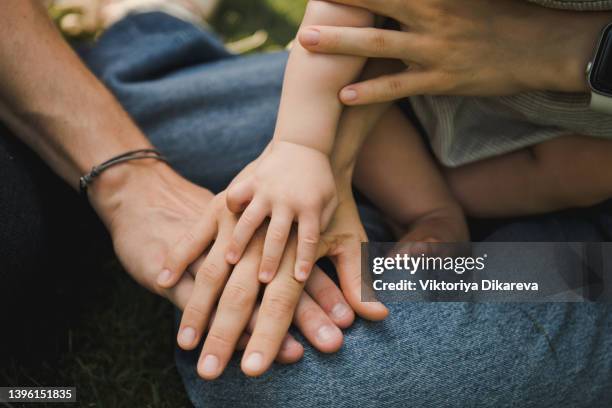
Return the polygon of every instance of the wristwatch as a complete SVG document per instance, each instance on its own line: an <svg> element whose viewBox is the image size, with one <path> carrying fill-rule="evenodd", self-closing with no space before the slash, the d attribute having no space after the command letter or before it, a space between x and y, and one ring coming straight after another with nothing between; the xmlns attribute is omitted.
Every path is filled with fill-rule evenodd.
<svg viewBox="0 0 612 408"><path fill-rule="evenodd" d="M599 40L594 58L587 66L587 77L589 86L591 90L591 109L604 113L612 114L612 23L605 27Z"/></svg>

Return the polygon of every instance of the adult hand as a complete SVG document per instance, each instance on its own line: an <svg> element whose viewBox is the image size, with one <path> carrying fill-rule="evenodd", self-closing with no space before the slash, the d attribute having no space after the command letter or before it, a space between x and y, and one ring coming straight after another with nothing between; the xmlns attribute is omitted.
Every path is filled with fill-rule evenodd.
<svg viewBox="0 0 612 408"><path fill-rule="evenodd" d="M280 340L289 327L295 307L295 303L301 294L302 284L293 278L292 270L296 255L296 237L295 232L292 236L276 277L267 287L264 293L257 323L244 353L241 366L244 373L250 376L262 375L269 367L280 346ZM361 302L361 243L367 240L350 190L340 191L340 202L329 228L323 233L320 248L320 257L328 256L335 264L343 293L349 303L359 315L369 320L383 320L388 314L388 310L379 302ZM223 341L217 341L217 345L222 345ZM206 353L208 339L204 347Z"/></svg>
<svg viewBox="0 0 612 408"><path fill-rule="evenodd" d="M190 273L181 276L170 285L160 286L158 280L169 250L202 218L202 214L212 205L213 194L181 177L164 164L149 161L128 163L106 171L90 189L90 200L110 231L117 256L128 273L145 288L168 299L177 307L182 310L186 307L194 289L194 273L201 268L202 262L196 262L190 269ZM298 326L303 328L306 338L313 338L318 330L316 323L322 320L324 314L318 305L322 306L334 316L338 316L344 311L343 315L335 320L343 327L351 323L354 316L351 308L338 306L338 301L342 296L339 289L332 283L315 276L309 286L314 297L303 296L298 307L304 310L316 310L311 313L303 314ZM275 358L282 363L297 362L303 353L303 347L288 334L283 339L283 346ZM255 308L239 344L243 349L256 321L258 308ZM306 316L318 318L307 322L302 319Z"/></svg>
<svg viewBox="0 0 612 408"><path fill-rule="evenodd" d="M156 284L168 252L173 246L199 219L213 198L213 194L207 190L191 183L180 176L163 163L147 160L124 163L104 172L89 189L90 202L106 226L112 238L116 255L124 268L139 284L153 292L167 298L181 310L185 307L190 297L194 284L193 277L186 275L173 287L165 289Z"/></svg>
<svg viewBox="0 0 612 408"><path fill-rule="evenodd" d="M552 10L523 1L509 0L488 1L484 0L431 0L423 1L401 0L333 0L339 3L366 8L377 14L393 18L401 24L402 31L367 28L329 27L306 27L299 33L299 40L304 47L313 52L353 55L375 58L401 59L408 66L404 72L348 86L339 93L342 101L350 106L393 100L414 95L433 94L475 95L479 96L506 95L533 90L550 90L572 92L581 92L587 89L584 72L600 31L612 17L610 13L590 13Z"/></svg>
<svg viewBox="0 0 612 408"><path fill-rule="evenodd" d="M330 255L336 264L346 300L329 277L317 268L306 284L306 290L317 302L303 295L304 284L293 279L293 267L296 257L296 236L294 231L281 263L278 274L265 290L255 326L247 347L242 364L243 372L256 377L266 371L281 348L285 336L292 321L316 347L323 352L335 352L342 344L341 328L350 325L354 316L346 301L362 316L374 320L385 318L388 311L381 304L360 302L360 242L366 238L356 212L346 208L355 202L348 199L337 213L330 229L323 235L321 256ZM217 378L223 371L238 343L241 335L249 320L260 289L257 273L263 246L263 233L261 229L229 277L230 266L225 259L225 251L238 218L227 209L223 193L215 199L210 211L172 251L166 265L170 271L182 271L199 256L214 239L214 243L196 277L196 288L183 316L178 342L185 349L194 349L199 342L212 310L220 296L217 313L204 344L198 368L199 375L207 379ZM211 229L209 221L211 217L217 221Z"/></svg>

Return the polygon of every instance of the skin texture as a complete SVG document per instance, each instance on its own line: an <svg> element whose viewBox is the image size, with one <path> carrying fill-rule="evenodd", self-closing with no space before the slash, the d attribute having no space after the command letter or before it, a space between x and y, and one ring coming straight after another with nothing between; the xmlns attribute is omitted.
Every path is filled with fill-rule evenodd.
<svg viewBox="0 0 612 408"><path fill-rule="evenodd" d="M253 172L238 182L232 183L227 194L228 208L237 214L242 213L227 254L227 261L235 265L255 231L267 217L271 218L260 269L260 280L265 283L270 282L276 273L293 223L298 223L298 244L295 277L302 282L306 280L313 266L321 231L327 227L338 200L329 161L342 109L338 96L340 89L358 77L365 63L365 58L333 55L319 55L308 52L298 43L292 48L286 71L278 118L273 142L268 150L258 161ZM366 27L374 24L374 16L365 10L317 0L312 0L308 3L303 25L318 24L343 25L354 27Z"/></svg>
<svg viewBox="0 0 612 408"><path fill-rule="evenodd" d="M403 240L407 242L463 242L469 240L468 227L461 207L431 155L427 150L421 136L401 111L397 107L393 107L380 119L360 151L354 177L354 182L360 192L364 194L404 232Z"/></svg>
<svg viewBox="0 0 612 408"><path fill-rule="evenodd" d="M237 220L223 204L223 194L216 198L219 204L216 211L205 213L192 232L186 235L170 252L165 264L169 270L182 271L202 253L213 239L219 251L215 251L215 260L210 261L223 276L219 281L211 294L210 284L196 286L192 299L194 307L183 318L181 329L194 326L197 331L197 338L185 345L179 340L179 345L190 350L203 335L203 329L210 320L210 304L214 303L212 299L220 296L219 315L223 315L212 337L207 337L198 367L199 375L207 379L214 379L221 375L238 341L238 335L247 320L247 315L259 286L252 271L235 269L226 285L225 281L228 264L224 264L223 249L230 242L229 237ZM335 265L346 302L361 317L371 320L381 320L387 316L388 310L380 303L361 303L361 276L360 253L361 243L368 240L360 220L352 192L353 171L359 150L369 129L373 129L378 119L388 109L387 104L374 106L351 108L344 113L340 121L338 134L331 161L339 198L338 206L331 218L330 224L321 237L316 259L328 256ZM292 268L296 255L296 231L293 230L278 273L264 291L259 317L254 333L247 345L242 364L243 371L249 376L259 376L267 370L290 324L293 311L299 316L301 308L296 304L302 295L303 284L292 278ZM249 245L262 247L263 234L261 228ZM259 250L252 254L248 248L244 256L251 260L261 257ZM222 220L225 226L221 229L209 228L213 220ZM237 177L239 181L254 168L254 162ZM174 274L167 286L172 286L181 276L180 272ZM341 344L329 342L328 352L334 351ZM320 301L322 308L328 312L334 308ZM329 316L339 327L343 327L343 321L334 320L333 314ZM308 321L317 320L309 313L305 313ZM312 275L305 287L307 291L311 285ZM242 299L239 307L233 299ZM241 289L232 288L236 283Z"/></svg>
<svg viewBox="0 0 612 408"><path fill-rule="evenodd" d="M14 134L41 156L59 176L76 189L80 176L97 164L125 151L151 147L149 142L106 88L91 74L56 30L37 0L5 0L0 3L0 90L0 120L11 128ZM150 159L126 163L108 170L98 178L88 191L90 202L109 230L117 256L128 273L144 287L166 298L182 310L187 305L194 287L194 274L184 274L172 287L158 285L159 277L167 254L180 238L189 232L214 198L210 192L185 180L164 164ZM339 289L326 283L324 291L309 281L305 291L314 286L313 296L301 295L297 308L309 307L314 324L304 320L304 314L297 316L295 322L307 338L314 338L320 329L318 322L328 322L328 313L344 299ZM301 357L302 347L286 337L286 331L279 337L285 346L276 357L283 362L295 362ZM352 320L353 312L347 311L343 320L334 319L343 327ZM245 329L254 328L257 306L251 310L250 322ZM242 336L241 345L245 346L247 336ZM342 339L330 338L333 345ZM323 348L330 349L326 341Z"/></svg>
<svg viewBox="0 0 612 408"><path fill-rule="evenodd" d="M483 218L512 217L547 213L572 208L591 207L612 198L612 144L609 140L570 135L554 139L531 148L522 150L454 169L445 169L445 175L453 191L467 213L474 217Z"/></svg>
<svg viewBox="0 0 612 408"><path fill-rule="evenodd" d="M367 28L319 26L304 27L298 37L302 46L313 52L379 58L390 58L404 61L406 67L403 72L347 86L340 94L342 100L347 106L394 100L413 95L436 94L476 95L481 96L506 95L535 90L550 90L566 92L587 92L587 85L584 73L588 61L592 56L600 31L612 18L612 13L559 11L545 8L524 1L506 0L493 1L477 0L456 1L452 0L415 1L407 0L387 1L373 0L335 0L336 3L366 8L376 14L391 17L401 24L403 31L396 31Z"/></svg>
<svg viewBox="0 0 612 408"><path fill-rule="evenodd" d="M306 336L324 352L334 352L342 345L341 334L331 323L343 328L352 321L352 316L338 316L334 311L337 305L349 305L363 318L374 320L386 318L387 309L379 303L361 303L361 281L360 246L367 238L360 221L349 183L343 181L342 200L322 238L317 258L328 256L336 265L344 298L338 298L338 293L333 294L337 301L322 301L318 307L311 301L303 299L304 284L294 279L292 273L296 255L296 232L292 232L277 275L265 288L253 334L248 342L242 364L243 371L249 376L259 376L267 370L282 346L284 337L292 321L299 327L316 326L317 330L306 330ZM178 344L187 351L196 347L211 317L213 306L219 302L217 316L206 338L198 369L199 375L206 379L213 379L221 375L239 341L240 335L246 326L260 288L253 265L258 263L262 253L265 228L260 229L230 276L231 265L224 260L224 250L238 218L226 208L224 193L216 197L207 215L198 222L190 233L177 243L166 261L167 266L179 271L190 264L215 240L196 276L195 289L185 309L178 337ZM333 283L316 268L305 287L312 293L320 294L328 291ZM317 317L316 311L322 308L328 314L324 317ZM216 219L218 228L210 228L211 218ZM185 341L183 333L195 333Z"/></svg>

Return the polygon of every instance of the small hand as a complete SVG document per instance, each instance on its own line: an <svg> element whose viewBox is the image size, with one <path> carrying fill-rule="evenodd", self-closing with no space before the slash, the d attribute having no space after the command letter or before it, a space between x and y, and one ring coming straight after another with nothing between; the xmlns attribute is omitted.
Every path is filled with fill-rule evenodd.
<svg viewBox="0 0 612 408"><path fill-rule="evenodd" d="M361 277L360 244L366 239L348 183L342 193L341 205L336 211L328 229L322 236L319 256L329 256L336 266L342 290L342 294L325 274L316 267L305 286L306 292L311 294L312 299L303 294L304 285L293 278L297 241L294 231L291 236L277 275L265 289L255 324L250 336L242 363L243 370L247 375L256 376L266 371L283 346L289 326L293 322L318 349L325 352L333 352L341 345L342 337L330 322L343 329L352 323L353 310L368 320L381 320L387 316L388 310L380 303L361 302ZM237 218L225 207L225 198L223 194L216 198L213 205L216 221L216 240L205 260L197 265L197 283L182 320L179 341L180 346L189 349L196 347L206 327L211 325L198 368L201 376L209 379L218 377L224 369L232 353L239 343L243 331L250 319L260 286L256 272L261 256L265 228L260 228L229 278L222 254ZM195 262L211 243L211 235L207 230L208 220L203 218L175 247L166 263L173 270L183 270ZM215 321L210 319L215 301L220 296ZM210 287L213 274L217 283ZM220 295L220 287L225 287Z"/></svg>
<svg viewBox="0 0 612 408"><path fill-rule="evenodd" d="M315 262L320 235L320 231L326 228L337 205L335 186L330 163L326 155L314 149L288 142L274 141L257 161L237 178L227 190L227 204L229 209L235 213L243 212L234 231L227 255L227 261L233 264L237 263L256 230L260 227L267 217L271 218L265 241L259 275L259 279L265 283L270 282L274 277L280 263L293 223L298 222L298 248L294 275L300 282L305 282Z"/></svg>

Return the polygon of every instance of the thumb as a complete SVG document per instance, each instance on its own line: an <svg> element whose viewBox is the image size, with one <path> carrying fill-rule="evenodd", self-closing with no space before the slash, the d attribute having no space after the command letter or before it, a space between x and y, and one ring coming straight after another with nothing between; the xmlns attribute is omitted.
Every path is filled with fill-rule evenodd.
<svg viewBox="0 0 612 408"><path fill-rule="evenodd" d="M336 268L342 291L348 302L357 314L363 318L368 320L377 321L385 319L388 314L388 310L381 302L362 302L362 291L371 291L369 286L362 286L361 255L361 243L357 241L343 243L341 248L338 248L336 255L331 258ZM372 292L369 292L368 298L373 299L375 298Z"/></svg>

